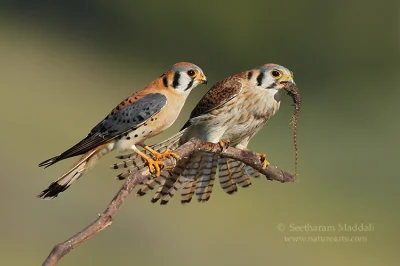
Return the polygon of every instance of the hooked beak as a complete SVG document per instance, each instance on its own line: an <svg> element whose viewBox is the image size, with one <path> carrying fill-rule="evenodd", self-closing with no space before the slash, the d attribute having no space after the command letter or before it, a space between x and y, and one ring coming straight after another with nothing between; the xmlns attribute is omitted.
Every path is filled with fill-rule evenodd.
<svg viewBox="0 0 400 266"><path fill-rule="evenodd" d="M282 88L286 86L288 84L286 83L291 83L295 85L296 85L296 84L293 79L292 75L288 74L284 76L283 76L279 82L280 85L282 85Z"/></svg>
<svg viewBox="0 0 400 266"><path fill-rule="evenodd" d="M207 84L207 77L202 73L196 80L198 83L203 84Z"/></svg>

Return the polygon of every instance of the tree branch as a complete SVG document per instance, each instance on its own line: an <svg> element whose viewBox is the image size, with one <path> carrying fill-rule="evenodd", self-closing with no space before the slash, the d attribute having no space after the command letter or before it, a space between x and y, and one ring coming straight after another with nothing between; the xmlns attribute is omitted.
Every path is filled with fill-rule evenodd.
<svg viewBox="0 0 400 266"><path fill-rule="evenodd" d="M147 167L144 171L137 172L129 177L119 191L114 197L105 210L96 220L81 231L65 241L54 246L53 249L42 265L47 266L56 265L60 259L74 248L83 243L97 233L111 225L113 220L119 209L127 197L138 184L145 180L150 173ZM266 169L262 169L262 163L259 156L255 153L230 147L224 148L217 144L210 143L201 141L197 139L192 139L180 147L174 152L182 158L186 157L196 151L201 151L213 153L241 161L257 170L266 176L270 180L275 180L283 183L288 182L295 182L295 177L291 174L277 168L277 167L269 165ZM165 168L173 168L176 164L176 160L165 158L161 160L165 163Z"/></svg>

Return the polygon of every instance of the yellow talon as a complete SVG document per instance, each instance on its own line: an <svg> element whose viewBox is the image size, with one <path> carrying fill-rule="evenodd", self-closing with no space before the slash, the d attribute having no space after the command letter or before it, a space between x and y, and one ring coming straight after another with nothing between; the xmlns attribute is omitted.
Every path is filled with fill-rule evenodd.
<svg viewBox="0 0 400 266"><path fill-rule="evenodd" d="M166 165L162 162L157 160L155 161L152 159L150 157L147 161L148 166L151 173L156 175L157 177L160 176L161 172L161 170L160 166L163 166ZM153 169L154 167L154 171Z"/></svg>
<svg viewBox="0 0 400 266"><path fill-rule="evenodd" d="M175 153L171 152L170 149L167 148L164 153L160 153L154 150L148 146L144 146L144 148L154 155L154 156L156 159L156 161L158 161L163 158L169 158L174 157L177 161L179 158L179 156Z"/></svg>
<svg viewBox="0 0 400 266"><path fill-rule="evenodd" d="M259 158L260 156L260 160L262 163L262 169L264 169L270 164L266 159L266 154L259 154L258 152Z"/></svg>
<svg viewBox="0 0 400 266"><path fill-rule="evenodd" d="M150 173L155 174L157 177L160 176L161 172L161 167L159 166L164 166L165 164L157 159L155 160L145 154L141 151L137 149L134 149L134 151L144 159L147 163Z"/></svg>
<svg viewBox="0 0 400 266"><path fill-rule="evenodd" d="M223 141L221 140L218 142L221 147L222 148L223 148L229 145L230 141L228 138L227 140Z"/></svg>

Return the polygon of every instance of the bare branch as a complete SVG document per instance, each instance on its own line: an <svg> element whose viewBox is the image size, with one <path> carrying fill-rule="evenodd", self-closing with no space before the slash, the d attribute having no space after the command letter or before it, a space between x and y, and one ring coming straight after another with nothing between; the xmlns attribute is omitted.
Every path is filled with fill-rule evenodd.
<svg viewBox="0 0 400 266"><path fill-rule="evenodd" d="M54 246L52 251L42 265L47 266L56 265L61 258L70 251L90 238L97 233L111 225L116 214L127 197L138 184L145 180L148 175L150 175L148 168L144 170L136 173L129 177L102 214L91 224L67 240ZM201 141L197 139L192 139L180 147L174 152L182 158L186 157L196 151L201 151L210 152L241 161L257 170L264 175L270 180L275 180L283 183L296 181L294 175L279 169L277 167L269 165L266 169L262 169L262 163L259 156L255 153L248 151L240 150L232 147L222 148L219 144L215 144ZM161 160L165 163L165 168L173 168L176 164L176 160L165 158Z"/></svg>

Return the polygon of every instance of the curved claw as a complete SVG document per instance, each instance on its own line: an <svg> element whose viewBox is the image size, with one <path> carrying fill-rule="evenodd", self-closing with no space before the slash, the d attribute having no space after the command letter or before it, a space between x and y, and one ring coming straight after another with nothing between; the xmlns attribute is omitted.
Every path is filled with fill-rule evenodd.
<svg viewBox="0 0 400 266"><path fill-rule="evenodd" d="M134 151L144 159L147 163L148 169L149 167L149 172L156 175L157 177L160 176L161 172L161 167L159 166L165 166L165 164L157 159L155 160L145 154L141 151L137 149L134 149Z"/></svg>
<svg viewBox="0 0 400 266"><path fill-rule="evenodd" d="M143 147L155 156L156 161L158 161L163 158L169 158L174 157L177 161L179 158L179 156L175 153L171 152L171 150L167 148L164 152L165 153L160 153L154 150L148 146Z"/></svg>
<svg viewBox="0 0 400 266"><path fill-rule="evenodd" d="M166 149L166 151L164 153L160 154L161 153L155 154L157 160L164 158L169 158L174 157L175 159L179 159L179 156L175 153L171 152L170 149Z"/></svg>
<svg viewBox="0 0 400 266"><path fill-rule="evenodd" d="M264 169L270 164L266 159L266 154L262 154L258 153L259 158L260 156L260 160L262 163L262 169Z"/></svg>
<svg viewBox="0 0 400 266"><path fill-rule="evenodd" d="M159 166L163 166L166 165L162 162L157 160L154 160L150 158L149 158L145 160L147 160L147 164L149 168L150 173L155 174L156 177L160 176L161 172L161 167Z"/></svg>
<svg viewBox="0 0 400 266"><path fill-rule="evenodd" d="M221 140L217 143L220 145L222 149L228 147L230 142L230 140L228 139L224 141Z"/></svg>

